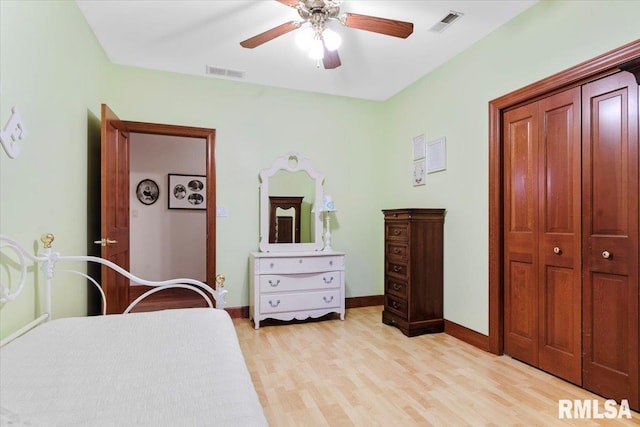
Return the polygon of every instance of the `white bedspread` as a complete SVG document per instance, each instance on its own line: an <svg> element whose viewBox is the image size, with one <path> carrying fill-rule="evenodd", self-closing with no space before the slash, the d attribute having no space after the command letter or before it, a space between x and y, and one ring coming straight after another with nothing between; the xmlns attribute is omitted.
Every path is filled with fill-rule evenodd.
<svg viewBox="0 0 640 427"><path fill-rule="evenodd" d="M58 426L246 426L267 425L264 415L243 358L232 322L228 314L221 310L203 308L78 318L58 319L40 326L0 350L0 417L3 425Z"/></svg>

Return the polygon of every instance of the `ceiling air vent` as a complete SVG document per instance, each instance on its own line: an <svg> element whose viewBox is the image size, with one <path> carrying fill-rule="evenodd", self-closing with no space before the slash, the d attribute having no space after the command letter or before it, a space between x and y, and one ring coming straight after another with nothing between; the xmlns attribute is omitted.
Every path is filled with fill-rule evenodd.
<svg viewBox="0 0 640 427"><path fill-rule="evenodd" d="M446 16L428 30L434 32L441 33L447 28L464 15L463 13L454 11L450 11L448 15Z"/></svg>
<svg viewBox="0 0 640 427"><path fill-rule="evenodd" d="M240 79L244 78L245 72L241 71L222 68L210 66L207 66L206 69L207 74L216 76L225 77L239 78Z"/></svg>

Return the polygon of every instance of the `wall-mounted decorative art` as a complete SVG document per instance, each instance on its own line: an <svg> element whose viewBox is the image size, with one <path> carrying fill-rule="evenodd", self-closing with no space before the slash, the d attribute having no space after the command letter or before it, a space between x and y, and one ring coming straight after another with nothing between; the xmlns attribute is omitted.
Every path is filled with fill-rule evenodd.
<svg viewBox="0 0 640 427"><path fill-rule="evenodd" d="M136 195L139 201L145 205L152 205L158 200L159 196L159 188L156 182L150 179L144 179L138 183L136 190Z"/></svg>
<svg viewBox="0 0 640 427"><path fill-rule="evenodd" d="M425 139L425 135L421 134L413 138L412 153L412 157L414 161L425 158L426 154Z"/></svg>
<svg viewBox="0 0 640 427"><path fill-rule="evenodd" d="M206 191L206 176L201 175L168 174L168 209L193 209L206 210L207 206Z"/></svg>
<svg viewBox="0 0 640 427"><path fill-rule="evenodd" d="M446 169L446 137L442 137L435 140L431 141L427 143L427 172L430 173L441 171Z"/></svg>
<svg viewBox="0 0 640 427"><path fill-rule="evenodd" d="M413 186L425 185L425 178L426 160L422 159L413 163L413 176L412 180Z"/></svg>

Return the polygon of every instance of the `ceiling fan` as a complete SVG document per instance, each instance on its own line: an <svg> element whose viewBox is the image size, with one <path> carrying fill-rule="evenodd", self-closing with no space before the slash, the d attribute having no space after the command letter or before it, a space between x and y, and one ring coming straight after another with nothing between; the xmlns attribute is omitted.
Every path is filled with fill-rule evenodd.
<svg viewBox="0 0 640 427"><path fill-rule="evenodd" d="M287 22L241 42L241 46L247 48L254 48L266 42L288 33L305 25L305 27L296 40L299 46L308 51L310 58L318 61L322 60L325 69L336 69L341 63L337 49L341 43L339 35L327 27L327 23L334 20L338 21L344 26L401 38L407 38L413 31L413 23L365 15L350 13L340 14L340 0L275 0L283 4L296 9L302 20Z"/></svg>

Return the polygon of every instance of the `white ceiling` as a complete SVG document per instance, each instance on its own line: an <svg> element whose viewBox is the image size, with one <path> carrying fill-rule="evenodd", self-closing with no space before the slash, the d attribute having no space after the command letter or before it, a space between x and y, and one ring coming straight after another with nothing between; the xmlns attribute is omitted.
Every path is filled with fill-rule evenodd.
<svg viewBox="0 0 640 427"><path fill-rule="evenodd" d="M339 54L343 66L333 70L326 70L307 57L294 43L297 29L253 49L242 48L239 42L291 20L301 20L296 10L273 0L242 1L200 0L75 0L112 63L152 69L293 89L373 100L386 100L534 4L536 0L458 1L416 1L350 0L342 2L341 11L414 22L414 32L406 40L346 27L333 20L328 26L341 34L343 41ZM452 10L464 13L463 17L440 34L428 30ZM205 74L207 66L245 72L244 78L216 77Z"/></svg>

